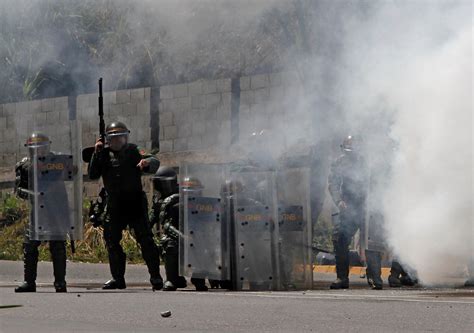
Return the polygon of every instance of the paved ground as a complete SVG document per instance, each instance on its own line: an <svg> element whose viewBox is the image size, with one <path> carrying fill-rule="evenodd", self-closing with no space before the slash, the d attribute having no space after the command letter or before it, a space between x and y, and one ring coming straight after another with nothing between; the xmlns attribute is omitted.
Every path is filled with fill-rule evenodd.
<svg viewBox="0 0 474 333"><path fill-rule="evenodd" d="M16 262L0 261L0 306L21 305L15 308L0 308L0 332L22 332L119 331L123 332L144 331L156 332L173 330L186 331L354 331L382 332L391 331L436 331L471 332L474 325L474 289L386 289L382 291L367 290L364 280L352 275L354 289L343 291L331 291L326 288L334 276L330 274L315 274L317 290L293 292L233 292L217 291L199 293L188 290L171 293L151 291L147 283L146 267L129 265L127 269L127 280L129 287L123 291L102 291L99 286L108 276L107 265L81 264L73 263L68 266L69 294L55 294L51 284L52 272L51 263L40 263L38 280L40 287L36 294L14 294L13 287L22 277L22 263ZM169 310L173 313L169 319L161 317L160 312Z"/></svg>

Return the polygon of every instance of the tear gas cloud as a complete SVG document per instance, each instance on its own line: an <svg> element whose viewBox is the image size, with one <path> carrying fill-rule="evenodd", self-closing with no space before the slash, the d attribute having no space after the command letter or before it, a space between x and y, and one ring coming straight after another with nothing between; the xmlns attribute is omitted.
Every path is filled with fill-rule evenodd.
<svg viewBox="0 0 474 333"><path fill-rule="evenodd" d="M115 7L125 13L127 33L125 43L131 52L121 50L107 62L96 62L92 67L74 52L70 55L80 60L70 79L82 78L78 85L85 91L95 89L96 78L84 79L84 72L102 73L110 90L125 75L129 82L141 82L148 77L124 60L135 57L145 48L153 77L147 84L177 83L207 77L250 75L256 72L284 70L297 73L300 80L284 104L283 120L266 125L271 134L266 145L276 160L293 146L303 143L319 147L324 160L336 155L337 145L346 134L361 135L372 168L383 180L373 192L384 215L388 244L399 259L417 271L421 280L429 284L449 283L454 275L461 276L473 249L473 224L472 49L472 1L466 1L272 1L182 1L101 1L101 5ZM9 15L11 22L2 24L3 37L16 22L27 22L24 15L37 15L36 6L43 2L4 0L3 12L16 8L23 21L16 21ZM53 44L32 50L37 68L62 54L68 47L56 33ZM161 45L157 52L153 52L151 45ZM48 1L55 5L62 1ZM112 36L114 31L104 31Z"/></svg>
<svg viewBox="0 0 474 333"><path fill-rule="evenodd" d="M376 193L382 196L388 242L394 253L401 261L417 271L422 282L428 284L446 284L460 282L453 277L462 277L467 263L473 255L473 182L472 57L472 3L468 1L431 2L423 1L395 1L382 3L364 22L354 21L348 23L350 27L345 38L346 49L344 55L347 77L341 81L345 95L344 107L347 124L362 125L358 130L369 139L379 129L387 128L385 120L390 119L387 133L396 143L390 168L382 171L390 176L384 184ZM380 141L373 137L368 143L369 150L381 157ZM391 150L392 146L386 145L385 151Z"/></svg>

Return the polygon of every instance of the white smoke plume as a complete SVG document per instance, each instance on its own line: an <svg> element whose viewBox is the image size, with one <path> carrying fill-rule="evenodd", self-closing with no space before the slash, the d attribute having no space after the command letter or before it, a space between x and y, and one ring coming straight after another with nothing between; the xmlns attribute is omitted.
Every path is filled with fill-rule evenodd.
<svg viewBox="0 0 474 333"><path fill-rule="evenodd" d="M398 258L417 272L421 281L426 284L444 284L459 283L465 267L473 253L473 183L472 54L472 3L468 1L446 2L385 2L367 22L355 22L353 33L348 35L350 45L346 54L349 72L353 76L347 83L349 119L353 120L371 116L368 106L381 97L392 112L393 122L390 134L398 143L384 200L384 210L389 244Z"/></svg>

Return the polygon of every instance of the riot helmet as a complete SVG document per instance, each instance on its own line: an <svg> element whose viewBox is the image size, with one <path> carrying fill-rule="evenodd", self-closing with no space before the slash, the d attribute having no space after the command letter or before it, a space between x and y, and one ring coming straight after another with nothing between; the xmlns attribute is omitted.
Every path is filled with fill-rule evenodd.
<svg viewBox="0 0 474 333"><path fill-rule="evenodd" d="M199 179L195 177L185 177L180 185L180 187L185 193L194 194L200 195L204 187Z"/></svg>
<svg viewBox="0 0 474 333"><path fill-rule="evenodd" d="M109 124L106 128L106 139L110 147L114 151L119 151L127 144L128 140L128 136L130 132L125 124L121 122L117 121Z"/></svg>
<svg viewBox="0 0 474 333"><path fill-rule="evenodd" d="M353 136L352 135L348 135L343 141L343 142L340 147L341 147L342 151L347 152L353 152L354 150L354 142L355 140Z"/></svg>
<svg viewBox="0 0 474 333"><path fill-rule="evenodd" d="M178 192L177 175L174 169L170 167L165 166L161 166L154 175L152 179L153 185L154 190L160 193L161 197L165 198L169 196Z"/></svg>
<svg viewBox="0 0 474 333"><path fill-rule="evenodd" d="M42 156L47 155L50 151L50 145L51 143L48 136L43 133L35 131L28 137L24 147L28 147L30 154L34 152L38 155Z"/></svg>

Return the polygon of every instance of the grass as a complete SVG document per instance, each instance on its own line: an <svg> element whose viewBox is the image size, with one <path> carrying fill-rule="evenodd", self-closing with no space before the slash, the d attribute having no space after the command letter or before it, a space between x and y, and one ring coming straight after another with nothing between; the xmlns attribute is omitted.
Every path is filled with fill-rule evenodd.
<svg viewBox="0 0 474 333"><path fill-rule="evenodd" d="M25 238L25 231L28 224L28 203L9 193L0 193L0 260L23 260L22 245ZM96 263L108 262L108 257L103 236L103 228L94 228L91 223L85 221L84 232L84 239L75 242L76 252L72 254L70 245L67 249L68 253L68 258L73 261L81 262ZM131 232L124 231L121 243L129 263L143 263L140 250ZM39 260L50 261L50 255L46 241L39 249ZM83 219L87 219L89 202L85 200Z"/></svg>

